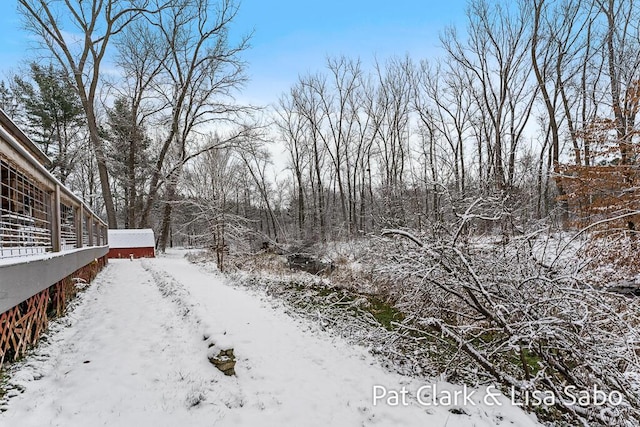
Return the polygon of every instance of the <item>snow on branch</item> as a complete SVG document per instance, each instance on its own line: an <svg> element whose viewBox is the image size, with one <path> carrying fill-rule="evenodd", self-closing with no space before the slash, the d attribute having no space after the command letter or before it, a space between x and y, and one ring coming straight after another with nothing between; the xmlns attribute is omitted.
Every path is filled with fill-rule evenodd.
<svg viewBox="0 0 640 427"><path fill-rule="evenodd" d="M576 269L572 262L580 264L583 260L566 253L570 246L548 236L545 243L545 233L535 233L537 246L557 246L564 264L556 263L553 270L535 259L530 238L505 240L499 247L483 244L457 244L448 236L421 238L409 231L390 229L383 232L383 236L399 236L419 247L415 249L383 238L371 252L376 258L376 274L387 278L391 284L390 293L398 299L397 307L407 315L400 327L412 335L417 335L436 348L433 361L443 375L469 382L495 382L506 392L513 390L517 399L532 390L545 390L552 394L556 403L549 410L548 419L571 420L572 425L635 425L629 421L640 419L640 384L633 378L640 378L640 361L636 355L640 324L635 315L640 309L639 301L585 285L585 280L575 276ZM623 401L618 405L608 404L596 408L593 404L575 405L565 391L570 386L577 390L600 390L604 393L618 393ZM453 228L450 233L457 236L461 230ZM610 220L627 217L631 212Z"/></svg>

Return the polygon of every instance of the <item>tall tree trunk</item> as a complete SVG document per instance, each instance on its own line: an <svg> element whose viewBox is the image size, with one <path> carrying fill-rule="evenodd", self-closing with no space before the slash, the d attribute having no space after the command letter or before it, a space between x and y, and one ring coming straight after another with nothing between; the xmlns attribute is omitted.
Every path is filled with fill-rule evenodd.
<svg viewBox="0 0 640 427"><path fill-rule="evenodd" d="M93 107L86 109L88 118L87 123L89 130L90 139L94 150L99 176L101 189L107 215L107 220L109 228L114 229L118 228L115 207L109 180L109 175L102 140L99 134ZM83 99L83 104L89 102L86 97L81 95Z"/></svg>
<svg viewBox="0 0 640 427"><path fill-rule="evenodd" d="M166 251L167 243L169 240L169 235L171 224L171 220L173 204L175 200L177 180L172 180L170 184L167 187L167 193L164 207L163 212L161 230L159 239L158 244L158 250L163 253Z"/></svg>
<svg viewBox="0 0 640 427"><path fill-rule="evenodd" d="M296 166L296 171L295 173L298 185L298 199L297 203L298 213L299 235L301 238L304 236L305 218L305 209L304 192L302 175L302 171Z"/></svg>
<svg viewBox="0 0 640 427"><path fill-rule="evenodd" d="M568 218L568 203L564 197L565 192L560 175L559 164L560 141L559 128L556 119L556 109L552 102L549 92L546 85L546 81L538 62L538 46L540 25L540 21L545 0L541 0L535 3L534 20L534 26L531 44L531 57L534 74L543 98L549 122L549 131L551 138L551 153L553 165L553 171L557 190L562 202L562 215L565 222ZM560 52L557 61L559 67L562 60L562 55ZM563 83L558 81L559 86Z"/></svg>

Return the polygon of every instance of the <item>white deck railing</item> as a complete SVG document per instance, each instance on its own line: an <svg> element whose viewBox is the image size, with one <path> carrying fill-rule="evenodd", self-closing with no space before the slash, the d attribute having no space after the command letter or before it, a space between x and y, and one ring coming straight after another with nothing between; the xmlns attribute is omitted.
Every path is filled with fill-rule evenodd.
<svg viewBox="0 0 640 427"><path fill-rule="evenodd" d="M46 158L24 134L0 110L0 258L21 257L52 252L57 252L91 246L105 246L107 242L107 226L84 202L64 186L42 165L41 160Z"/></svg>

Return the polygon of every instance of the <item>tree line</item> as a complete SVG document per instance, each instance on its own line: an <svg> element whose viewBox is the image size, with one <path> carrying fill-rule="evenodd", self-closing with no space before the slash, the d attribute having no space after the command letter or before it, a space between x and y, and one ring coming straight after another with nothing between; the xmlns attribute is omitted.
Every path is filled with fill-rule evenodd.
<svg viewBox="0 0 640 427"><path fill-rule="evenodd" d="M476 0L468 2L466 31L451 27L441 32L442 57L417 60L409 57L397 57L375 63L372 70L366 70L358 59L330 57L323 71L301 77L278 102L276 122L290 157L294 217L299 235L335 233L335 228L350 235L386 227L402 226L418 229L440 225L470 204L464 200L483 198L500 201L507 211L511 228L523 227L531 221L552 215L568 226L576 221L589 223L602 218L602 213L631 214L638 209L637 177L638 151L636 124L640 51L637 2L567 0L563 1L499 2Z"/></svg>
<svg viewBox="0 0 640 427"><path fill-rule="evenodd" d="M228 27L238 12L238 5L234 1L183 0L99 1L71 2L36 0L26 0L17 2L26 30L35 35L41 48L28 73L18 73L0 86L2 106L14 120L23 125L44 152L54 159L53 172L91 203L96 212L103 212L111 228L152 226L160 231L161 245L167 240L171 212L184 164L201 153L234 143L247 133L248 127L242 124L253 108L235 103L233 98L245 81L245 66L240 54L248 46L246 36L230 40ZM217 129L218 138L208 137L212 129Z"/></svg>
<svg viewBox="0 0 640 427"><path fill-rule="evenodd" d="M249 37L231 40L228 33L239 8L233 0L151 0L62 2L19 0L26 29L38 37L43 55L24 72L0 85L1 107L27 129L53 161L53 172L105 214L111 227L155 227L162 248L176 235L184 242L204 242L224 250L229 237L237 244L261 245L265 241L322 241L359 236L386 228L406 227L433 234L470 208L490 204L502 206L500 229L504 234L523 229L532 221L549 217L564 225L595 222L607 216L622 216L626 229L634 229L638 200L638 157L636 129L639 95L640 38L638 2L613 0L534 0L527 2L469 0L465 28L446 27L441 31L441 56L432 58L391 57L366 66L359 58L328 57L324 69L300 77L268 109L237 104L234 97L246 81L242 52L248 48ZM270 166L270 142L286 147L287 170L274 174Z"/></svg>

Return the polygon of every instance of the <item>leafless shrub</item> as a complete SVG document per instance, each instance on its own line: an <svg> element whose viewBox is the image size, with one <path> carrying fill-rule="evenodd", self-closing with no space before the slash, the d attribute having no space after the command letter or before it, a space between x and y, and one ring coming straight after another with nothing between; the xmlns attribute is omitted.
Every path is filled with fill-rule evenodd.
<svg viewBox="0 0 640 427"><path fill-rule="evenodd" d="M408 315L399 327L437 347L432 361L450 378L474 382L492 381L499 384L506 393L513 394L546 419L559 419L585 425L637 425L640 414L640 395L634 379L640 369L638 357L640 353L637 314L640 305L637 301L593 287L579 274L576 265L582 261L558 254L552 266L545 262L538 250L549 246L538 232L494 244L461 244L457 236L474 215L460 215L459 227L453 227L449 239L426 240L405 230L386 230L386 237L399 236L403 239L379 239L372 252L376 254L378 268L375 273L385 276L396 284L391 290L398 302L397 308ZM595 389L620 398L621 402L608 401L601 405L590 402L573 402L572 395L583 391L593 393ZM524 399L535 390L550 394L555 404L549 408L533 405Z"/></svg>

